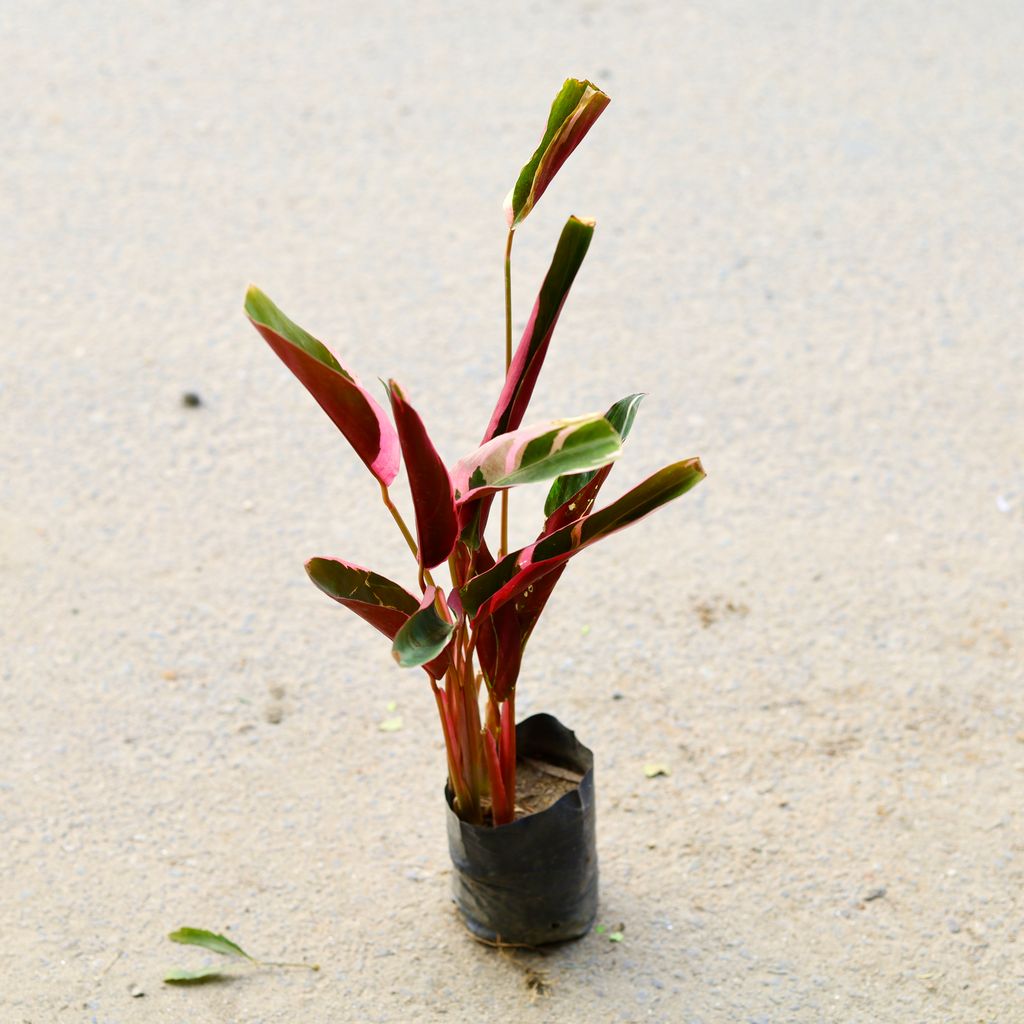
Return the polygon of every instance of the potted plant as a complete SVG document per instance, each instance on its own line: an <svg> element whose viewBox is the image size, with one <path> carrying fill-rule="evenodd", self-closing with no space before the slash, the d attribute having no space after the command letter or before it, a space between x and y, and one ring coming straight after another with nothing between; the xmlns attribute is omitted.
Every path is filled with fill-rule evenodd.
<svg viewBox="0 0 1024 1024"><path fill-rule="evenodd" d="M333 558L312 558L305 567L316 587L387 635L398 664L424 670L437 707L447 755L446 801L455 899L468 925L478 936L531 945L581 936L591 927L596 911L597 862L594 841L593 759L590 751L550 715L537 715L515 725L515 693L524 648L555 585L571 557L686 492L705 476L698 458L672 463L598 511L592 507L629 432L642 395L628 394L602 413L522 424L561 309L591 242L594 221L568 218L522 337L512 351L511 253L515 232L610 100L591 82L568 79L555 98L541 142L505 200L505 381L478 449L450 464L441 459L405 389L392 379L384 386L391 416L322 343L294 323L259 290L250 287L244 308L254 326L330 417L379 483L381 497L416 561L415 583L410 589L358 565ZM550 481L542 528L524 547L509 546L508 501L512 486ZM407 525L388 492L404 459L415 517L414 529ZM517 799L517 771L530 773L541 804ZM500 501L499 540L494 554L486 538L494 498ZM443 565L450 580L434 578Z"/></svg>

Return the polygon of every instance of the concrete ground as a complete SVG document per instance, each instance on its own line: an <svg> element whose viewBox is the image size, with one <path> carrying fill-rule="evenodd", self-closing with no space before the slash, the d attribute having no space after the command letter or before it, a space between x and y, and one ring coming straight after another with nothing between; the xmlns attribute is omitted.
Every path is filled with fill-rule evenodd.
<svg viewBox="0 0 1024 1024"><path fill-rule="evenodd" d="M0 7L0 258L4 297L0 375L0 1013L2 1022L532 1022L1024 1022L1024 605L1023 11L1018 3L584 2L513 4L9 0ZM538 418L599 409L633 389L650 392L609 496L673 458L701 454L710 476L691 496L573 563L526 655L518 710L555 712L596 750L603 923L610 931L541 955L498 952L471 943L451 910L442 806L443 752L425 679L396 668L382 639L307 583L304 558L338 554L413 584L411 564L362 465L241 316L242 291L253 280L364 375L398 377L450 460L476 445L501 382L503 196L538 139L550 99L567 73L595 78L614 102L520 232L514 262L515 322L522 325L563 219L572 212L599 219L593 247L560 324L532 410ZM164 969L206 962L164 936L180 924L223 930L258 957L320 961L321 972L258 971L191 991L161 985ZM531 535L541 493L514 499L514 536Z"/></svg>

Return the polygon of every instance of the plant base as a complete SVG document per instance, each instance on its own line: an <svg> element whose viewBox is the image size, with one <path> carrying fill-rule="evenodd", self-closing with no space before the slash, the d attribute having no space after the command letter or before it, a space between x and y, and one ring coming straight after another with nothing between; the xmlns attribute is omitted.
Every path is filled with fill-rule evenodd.
<svg viewBox="0 0 1024 1024"><path fill-rule="evenodd" d="M490 941L533 946L581 937L592 927L597 911L598 872L596 848L593 753L553 716L539 713L516 725L517 754L573 770L584 776L578 786L546 809L498 827L475 826L460 820L452 807L452 795L446 787L449 850L453 865L453 898L468 928L478 937Z"/></svg>

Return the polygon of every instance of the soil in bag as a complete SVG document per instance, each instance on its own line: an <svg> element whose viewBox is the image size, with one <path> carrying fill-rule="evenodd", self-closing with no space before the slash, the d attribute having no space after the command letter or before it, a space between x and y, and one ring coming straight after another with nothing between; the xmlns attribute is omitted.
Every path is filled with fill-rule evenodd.
<svg viewBox="0 0 1024 1024"><path fill-rule="evenodd" d="M540 713L517 724L517 806L525 813L510 824L495 827L477 826L461 821L453 810L451 793L446 791L449 847L453 866L453 897L468 927L481 938L514 944L537 945L580 937L591 928L597 911L597 869L593 767L593 753L553 716Z"/></svg>

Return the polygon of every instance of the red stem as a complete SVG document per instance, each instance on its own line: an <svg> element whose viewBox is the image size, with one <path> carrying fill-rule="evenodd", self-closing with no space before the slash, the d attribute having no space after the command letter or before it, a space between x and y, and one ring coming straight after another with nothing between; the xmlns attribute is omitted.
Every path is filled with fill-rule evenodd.
<svg viewBox="0 0 1024 1024"><path fill-rule="evenodd" d="M470 785L477 803L481 797L486 774L483 752L481 748L481 727L478 688L471 658L467 658L463 666L462 687L464 706L465 729L469 737L467 742L472 743L471 751L472 755L470 770Z"/></svg>
<svg viewBox="0 0 1024 1024"><path fill-rule="evenodd" d="M501 713L501 755L503 770L503 784L510 807L514 810L515 802L516 778L516 758L515 703L515 690L513 689L502 706Z"/></svg>
<svg viewBox="0 0 1024 1024"><path fill-rule="evenodd" d="M462 777L459 762L458 742L452 724L446 694L438 688L435 681L431 678L431 686L434 694L438 709L445 741L449 778L456 800L457 810L463 810L468 803L469 796L465 781Z"/></svg>
<svg viewBox="0 0 1024 1024"><path fill-rule="evenodd" d="M489 778L491 790L492 816L494 825L499 825L511 822L513 818L508 802L502 778L502 770L494 737L490 732L485 732L485 740Z"/></svg>

